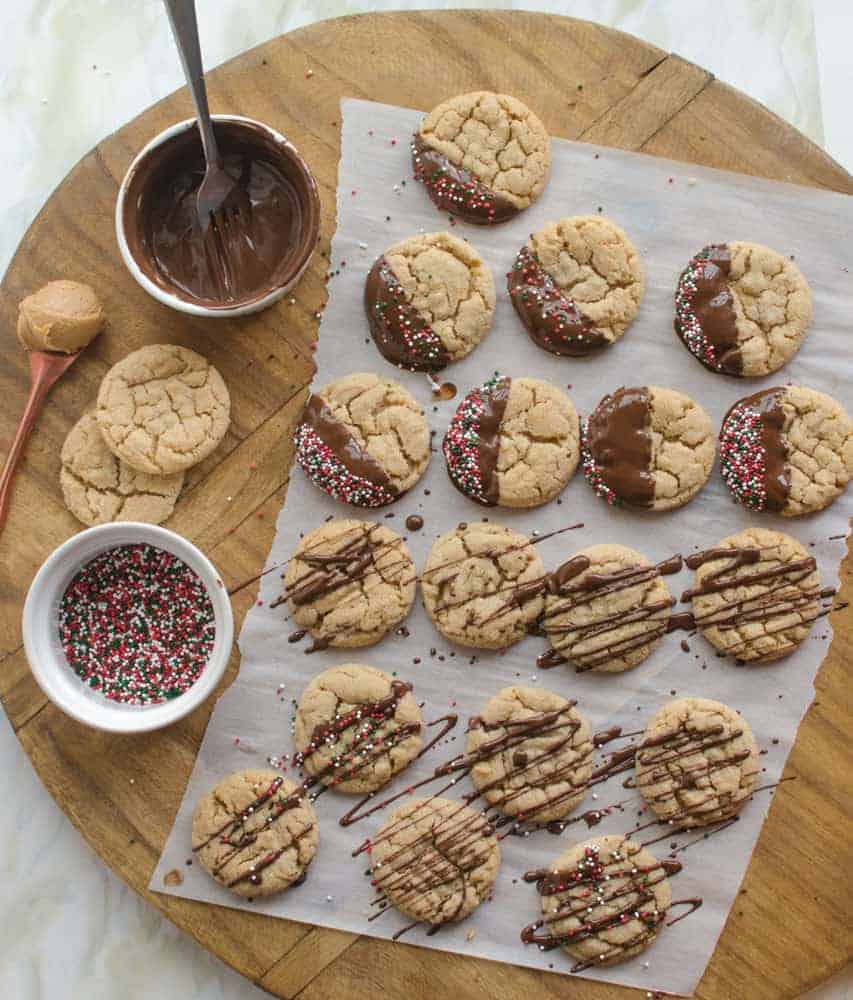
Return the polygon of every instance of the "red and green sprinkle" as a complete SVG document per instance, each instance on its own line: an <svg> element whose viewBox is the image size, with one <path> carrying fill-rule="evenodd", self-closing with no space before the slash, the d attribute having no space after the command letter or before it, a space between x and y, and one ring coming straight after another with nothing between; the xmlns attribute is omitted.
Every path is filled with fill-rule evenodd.
<svg viewBox="0 0 853 1000"><path fill-rule="evenodd" d="M483 504L491 503L486 495L480 458L480 430L482 420L487 410L487 399L503 383L509 381L509 377L496 374L481 386L473 389L461 402L450 424L443 442L443 451L449 475L456 486L462 493Z"/></svg>
<svg viewBox="0 0 853 1000"><path fill-rule="evenodd" d="M713 370L720 371L724 370L718 358L717 350L706 335L694 307L694 297L697 291L697 280L703 276L709 259L720 247L709 244L693 257L680 276L675 295L675 323L677 332L688 348L696 357Z"/></svg>
<svg viewBox="0 0 853 1000"><path fill-rule="evenodd" d="M766 449L763 443L763 425L758 407L746 400L734 405L724 422L720 436L720 456L722 477L736 501L753 510L760 511L765 510L767 503L766 472Z"/></svg>
<svg viewBox="0 0 853 1000"><path fill-rule="evenodd" d="M193 570L173 554L147 544L129 544L110 549L84 565L73 578L60 601L57 633L68 663L85 684L111 701L134 705L154 705L183 695L198 679L210 659L215 637L214 607L203 583Z"/></svg>
<svg viewBox="0 0 853 1000"><path fill-rule="evenodd" d="M606 483L600 467L594 458L588 445L589 437L588 431L589 417L581 421L581 462L585 478L597 495L611 505L619 505L620 501L613 489Z"/></svg>
<svg viewBox="0 0 853 1000"><path fill-rule="evenodd" d="M294 437L297 461L307 476L317 487L330 496L344 503L368 508L383 506L395 500L397 495L390 490L348 470L332 448L325 444L309 424L303 422L297 427Z"/></svg>

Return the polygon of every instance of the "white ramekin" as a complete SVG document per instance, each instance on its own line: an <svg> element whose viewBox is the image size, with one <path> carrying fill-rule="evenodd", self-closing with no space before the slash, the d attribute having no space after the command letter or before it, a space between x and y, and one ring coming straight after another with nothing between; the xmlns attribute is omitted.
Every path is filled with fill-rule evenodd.
<svg viewBox="0 0 853 1000"><path fill-rule="evenodd" d="M125 734L151 731L172 724L194 710L214 691L226 668L233 644L233 618L229 595L216 569L197 547L179 535L162 527L136 522L117 522L94 527L77 534L58 547L41 566L29 589L23 611L23 636L26 655L35 679L48 698L64 712L76 720L99 730ZM69 665L59 642L58 613L62 596L78 569L102 552L121 545L146 543L175 555L194 571L203 582L213 606L215 618L215 639L211 656L200 677L187 691L173 700L150 706L137 706L114 703L84 684Z"/></svg>
<svg viewBox="0 0 853 1000"><path fill-rule="evenodd" d="M156 300L180 312L210 318L228 318L256 313L272 305L286 295L299 281L310 263L319 233L320 219L320 199L315 177L308 164L296 148L285 136L263 123L248 117L236 115L211 115L213 121L243 122L263 130L282 150L287 157L300 164L312 201L309 224L316 232L310 251L298 269L287 282L274 288L264 295L243 304L210 306L190 301L170 292L151 280L140 267L129 247L124 228L124 215L126 196L130 183L143 160L154 150L176 135L196 126L196 118L191 118L174 124L153 138L135 157L123 179L116 200L115 223L118 246L124 263L138 284Z"/></svg>

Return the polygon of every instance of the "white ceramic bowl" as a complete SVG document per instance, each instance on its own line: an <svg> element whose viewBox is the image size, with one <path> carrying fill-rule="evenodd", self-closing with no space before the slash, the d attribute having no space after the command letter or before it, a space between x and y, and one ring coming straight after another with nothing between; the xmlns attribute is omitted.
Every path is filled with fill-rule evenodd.
<svg viewBox="0 0 853 1000"><path fill-rule="evenodd" d="M316 247L320 226L320 198L316 180L308 164L293 144L282 134L261 122L244 116L232 115L211 115L213 121L246 123L264 132L280 150L282 157L295 167L305 187L304 222L309 245L297 256L294 269L283 282L265 294L247 302L214 306L191 301L171 292L154 281L145 273L130 248L125 230L124 216L128 190L143 161L155 150L174 137L196 126L196 118L187 119L171 126L156 136L137 154L124 177L118 193L115 212L115 222L118 245L123 260L134 279L155 299L172 308L188 314L210 318L226 318L251 314L263 310L278 301L298 283L307 268Z"/></svg>
<svg viewBox="0 0 853 1000"><path fill-rule="evenodd" d="M26 655L35 679L48 698L64 712L78 721L104 731L124 734L150 731L172 724L194 710L214 691L228 663L233 643L233 618L229 595L216 569L197 547L179 535L162 527L136 522L117 522L94 527L77 534L58 547L41 566L29 589L23 610L23 636ZM58 630L58 612L62 596L74 576L83 565L105 551L122 545L146 543L176 555L200 577L212 602L215 618L214 646L208 663L195 683L183 694L169 701L149 706L136 706L112 702L83 683L68 663L60 644Z"/></svg>

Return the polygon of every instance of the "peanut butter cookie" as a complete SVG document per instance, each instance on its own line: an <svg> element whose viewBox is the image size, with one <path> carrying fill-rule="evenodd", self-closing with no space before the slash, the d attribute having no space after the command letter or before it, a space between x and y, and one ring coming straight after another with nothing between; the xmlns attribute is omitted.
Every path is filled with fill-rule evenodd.
<svg viewBox="0 0 853 1000"><path fill-rule="evenodd" d="M648 724L636 755L635 785L661 822L689 828L721 822L737 814L751 796L760 770L757 747L751 729L738 712L719 702L701 698L682 698L670 702L663 706Z"/></svg>
<svg viewBox="0 0 853 1000"><path fill-rule="evenodd" d="M174 344L158 344L144 347L130 354L111 368L104 377L98 394L96 416L106 444L117 457L132 468L154 475L166 475L182 471L198 463L213 451L224 437L230 423L230 396L221 375L204 357L189 349Z"/></svg>
<svg viewBox="0 0 853 1000"><path fill-rule="evenodd" d="M736 501L756 511L772 511L789 517L813 513L826 507L842 493L853 475L853 422L841 404L828 395L804 387L789 386L767 389L740 400L731 407L724 419L720 435L721 474Z"/></svg>
<svg viewBox="0 0 853 1000"><path fill-rule="evenodd" d="M781 368L799 350L811 320L812 304L810 288L804 276L792 260L764 246L745 241L705 246L690 262L680 276L675 297L675 331L690 351L710 370L737 376L764 376Z"/></svg>
<svg viewBox="0 0 853 1000"><path fill-rule="evenodd" d="M410 236L388 249L373 265L366 279L364 301L372 338L384 358L399 367L415 371L437 371L469 354L490 330L495 304L495 288L491 272L470 244L445 232Z"/></svg>
<svg viewBox="0 0 853 1000"><path fill-rule="evenodd" d="M365 794L381 787L413 760L421 750L422 715L409 685L370 666L350 663L328 669L315 677L305 689L299 701L295 720L294 741L298 752L297 759L308 775L325 785L346 793Z"/></svg>
<svg viewBox="0 0 853 1000"><path fill-rule="evenodd" d="M769 662L790 654L804 641L820 612L820 581L815 560L797 540L783 533L761 528L750 528L720 541L714 548L690 555L686 560L689 567L697 571L694 584L681 598L692 601L693 619L705 638L721 652L731 654L740 662Z"/></svg>
<svg viewBox="0 0 853 1000"><path fill-rule="evenodd" d="M421 408L412 396L398 383L371 373L355 373L330 383L310 396L295 434L296 457L304 472L319 489L341 502L363 507L378 507L392 502L414 485L426 469L430 455L429 430Z"/></svg>
<svg viewBox="0 0 853 1000"><path fill-rule="evenodd" d="M575 471L579 458L579 420L571 400L552 384L535 379L496 376L470 392L461 402L444 438L443 451L451 482L465 495L481 504L524 508L540 506L560 493Z"/></svg>
<svg viewBox="0 0 853 1000"><path fill-rule="evenodd" d="M637 315L644 288L642 261L632 243L620 228L602 216L580 216L561 219L534 233L520 251L507 278L510 297L517 313L535 344L553 354L564 356L583 356L605 348L620 338Z"/></svg>
<svg viewBox="0 0 853 1000"><path fill-rule="evenodd" d="M344 648L367 646L377 642L407 616L414 599L416 584L416 573L408 549L400 536L384 525L354 520L333 520L303 536L285 572L285 594L293 610L293 620L299 628L307 630L319 645Z"/></svg>
<svg viewBox="0 0 853 1000"><path fill-rule="evenodd" d="M472 763L471 780L487 802L506 816L543 825L561 819L573 811L583 799L593 767L592 735L588 723L575 709L575 703L544 689L515 686L500 690L469 723L465 760Z"/></svg>
<svg viewBox="0 0 853 1000"><path fill-rule="evenodd" d="M425 185L428 195L438 208L475 224L488 224L505 221L532 204L543 190L550 167L550 138L542 123L522 102L511 96L482 91L460 95L442 103L426 116L412 140L412 158L415 178Z"/></svg>
<svg viewBox="0 0 853 1000"><path fill-rule="evenodd" d="M457 801L438 797L410 801L393 812L371 843L371 878L377 892L408 917L434 926L463 920L488 897L496 878L500 862L500 849L491 826L483 815Z"/></svg>
<svg viewBox="0 0 853 1000"><path fill-rule="evenodd" d="M235 894L246 897L269 896L303 880L317 849L319 839L317 817L302 788L271 770L247 770L228 775L201 799L194 813L192 831L192 849L204 869L215 879Z"/></svg>
<svg viewBox="0 0 853 1000"><path fill-rule="evenodd" d="M448 639L463 646L498 649L520 641L541 612L543 604L544 567L529 538L496 524L476 523L463 525L439 538L433 545L421 576L421 584L425 607L437 629Z"/></svg>
<svg viewBox="0 0 853 1000"><path fill-rule="evenodd" d="M66 506L77 519L89 526L116 521L138 521L160 524L171 515L184 481L183 471L163 477L136 471L117 458L105 443L94 414L85 414L73 427L66 438L60 453L61 468L60 481Z"/></svg>
<svg viewBox="0 0 853 1000"><path fill-rule="evenodd" d="M640 509L663 511L678 508L691 500L706 483L712 470L715 452L715 439L710 419L704 409L687 396L673 389L651 386L621 388L604 398L582 425L582 459L585 476L597 495L609 503Z"/></svg>
<svg viewBox="0 0 853 1000"><path fill-rule="evenodd" d="M653 942L663 927L672 899L668 876L681 871L681 863L673 860L658 861L649 850L623 836L606 834L574 845L558 857L550 867L525 873L524 880L535 883L541 898L542 918L524 929L521 940L546 950L560 946L577 961L572 971L616 964L637 955Z"/></svg>
<svg viewBox="0 0 853 1000"><path fill-rule="evenodd" d="M675 602L662 578L663 574L677 572L683 563L679 557L654 565L639 552L617 544L600 544L583 549L550 574L542 625L553 647L538 660L541 666L554 666L561 662L572 662L576 671L619 672L631 669L645 660L666 632L671 608Z"/></svg>

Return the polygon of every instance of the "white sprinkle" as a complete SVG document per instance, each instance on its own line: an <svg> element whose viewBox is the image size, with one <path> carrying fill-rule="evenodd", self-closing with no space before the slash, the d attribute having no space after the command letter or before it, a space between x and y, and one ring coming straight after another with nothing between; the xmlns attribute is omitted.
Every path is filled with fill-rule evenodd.
<svg viewBox="0 0 853 1000"><path fill-rule="evenodd" d="M48 104L48 99L47 97L43 97L40 102L44 105Z"/></svg>
<svg viewBox="0 0 853 1000"><path fill-rule="evenodd" d="M364 250L368 249L368 244L365 242L359 242L358 247L359 245L359 249Z"/></svg>
<svg viewBox="0 0 853 1000"><path fill-rule="evenodd" d="M687 182L689 187L695 186L697 183L697 178L693 177L689 177Z"/></svg>

